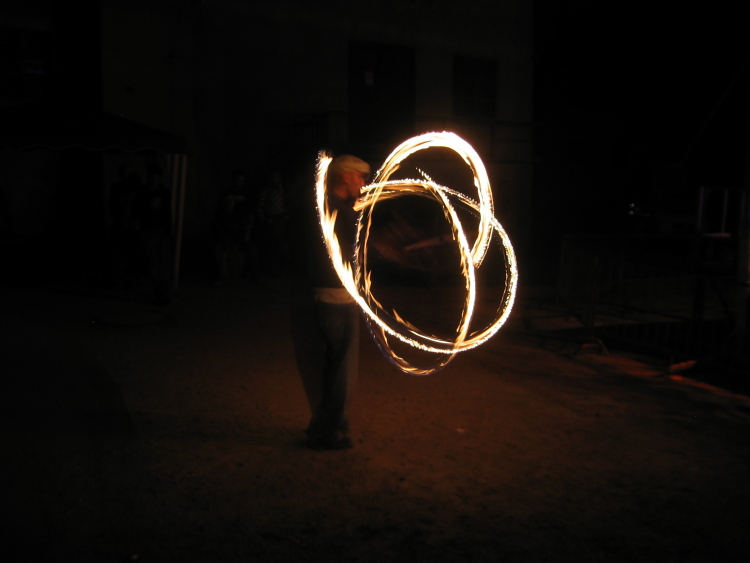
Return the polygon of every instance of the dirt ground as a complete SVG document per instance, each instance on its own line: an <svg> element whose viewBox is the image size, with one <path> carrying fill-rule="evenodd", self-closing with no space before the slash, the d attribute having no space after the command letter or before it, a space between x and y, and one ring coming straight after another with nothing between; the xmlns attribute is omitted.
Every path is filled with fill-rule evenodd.
<svg viewBox="0 0 750 563"><path fill-rule="evenodd" d="M363 330L361 374L352 422L355 449L329 452L309 451L300 444L309 413L295 369L287 322L287 296L282 279L258 285L184 283L175 302L162 307L85 292L4 290L2 295L3 467L3 545L14 561L143 562L357 561L656 562L750 561L750 401L742 396L665 378L647 362L618 354L574 353L568 344L542 341L522 323L524 290L508 325L484 346L461 355L443 371L430 377L407 377L390 366Z"/></svg>

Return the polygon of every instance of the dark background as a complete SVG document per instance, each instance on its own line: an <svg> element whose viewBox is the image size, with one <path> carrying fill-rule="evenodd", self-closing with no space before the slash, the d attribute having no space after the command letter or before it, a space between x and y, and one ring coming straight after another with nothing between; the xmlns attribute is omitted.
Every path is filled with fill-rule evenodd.
<svg viewBox="0 0 750 563"><path fill-rule="evenodd" d="M511 41L501 19L482 21L482 30L497 28L497 38L486 38L487 59L462 57L453 37L445 36L445 46L458 52L454 69L478 76L493 66L491 51L533 41L533 58L521 62L533 71L531 186L496 183L496 197L527 198L529 203L502 202L498 212L518 247L525 283L551 285L557 281L561 240L568 234L694 234L700 185L744 191L747 148L748 38L738 8L672 6L669 2L609 4L584 0L563 3L541 0L533 2L533 25L515 30ZM134 30L110 21L101 33L102 3L90 0L71 10L52 1L4 2L0 61L2 65L4 120L20 102L44 102L70 121L71 109L102 108L102 76L138 76L142 82L125 88L110 106L122 107L125 116L152 115L155 126L185 138L192 154L187 207L188 238L206 238L206 225L231 170L246 164L261 177L277 166L295 167L323 144L339 150L356 150L377 163L399 139L422 130L415 121L413 48L427 41L441 43L424 29L446 27L444 2L415 2L374 12L368 3L353 2L341 14L326 3L328 25L340 25L340 34L331 35L331 46L349 37L348 80L322 67L320 82L333 83L338 79L349 92L348 142L333 141L310 116L283 116L283 108L318 87L314 72L315 57L287 71L283 52L275 58L257 49L249 56L245 46L283 35L298 37L310 33L296 15L294 2L277 4L275 26L267 27L247 15L242 2L224 2L220 10L203 2L134 3L135 13L156 14L171 25L160 28L144 21L141 37L135 32L128 48L140 53L140 68L102 66L102 32L107 37ZM60 157L57 182L76 188L39 197L67 209L68 220L51 221L49 230L58 233L68 225L77 235L106 229L96 176L100 157L69 151ZM357 39L360 22L387 22L408 13L424 14L426 24L415 24L413 36L395 38L385 26L381 43ZM186 72L180 50L149 54L147 37L174 34L177 27L192 37L193 73ZM252 101L265 97L266 78L299 71L299 90L278 92L279 116ZM146 96L151 76L155 87L165 74L184 72L188 86ZM453 116L468 115L473 124L491 122L497 107L455 105ZM364 91L356 78L360 66L386 71L388 80ZM164 106L193 108L183 120L158 119ZM307 141L305 147L289 159L288 141L294 134ZM495 83L476 86L493 94L516 86ZM477 14L489 8L466 4L467 21ZM727 230L738 235L739 213L732 214ZM248 138L269 139L259 150ZM510 3L518 10L528 9L529 2ZM217 32L227 37L223 48L216 39ZM112 173L105 168L103 182L110 182ZM730 202L738 208L739 195Z"/></svg>
<svg viewBox="0 0 750 563"><path fill-rule="evenodd" d="M556 2L537 1L535 32L535 206L540 223L565 233L688 234L694 233L699 186L742 188L747 157L748 43L743 20L730 10L702 7L662 8L663 3L615 5L579 2L577 11Z"/></svg>

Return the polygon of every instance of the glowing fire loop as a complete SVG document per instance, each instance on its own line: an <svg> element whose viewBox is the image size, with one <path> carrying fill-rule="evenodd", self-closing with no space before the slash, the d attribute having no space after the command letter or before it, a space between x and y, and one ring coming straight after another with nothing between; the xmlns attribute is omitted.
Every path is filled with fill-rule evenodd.
<svg viewBox="0 0 750 563"><path fill-rule="evenodd" d="M316 180L316 205L324 239L334 267L344 286L366 315L368 327L380 349L398 369L410 374L427 375L442 369L460 352L468 350L485 342L501 328L509 316L515 297L518 276L515 255L507 234L495 217L489 179L481 159L468 143L453 133L444 132L423 134L405 141L390 154L370 185L364 187L354 207L358 214L357 236L353 262L344 258L334 230L336 214L329 211L326 198L326 179L331 157L325 154L319 155ZM451 238L458 246L460 267L465 282L466 296L461 317L457 324L453 340L428 334L418 330L395 311L390 311L379 302L372 293L367 249L374 210L378 202L405 196L414 195L430 198L440 203L451 230ZM422 172L423 179L389 180L405 159L419 151L433 147L447 148L457 153L470 168L478 194L478 202L455 190L437 184ZM482 264L494 236L500 244L505 268L504 287L493 319L482 328L470 330L477 297L476 271ZM397 354L389 342L390 336L415 348L438 355L438 360L428 367L418 367ZM479 218L476 239L470 244L456 209L456 204L466 208Z"/></svg>

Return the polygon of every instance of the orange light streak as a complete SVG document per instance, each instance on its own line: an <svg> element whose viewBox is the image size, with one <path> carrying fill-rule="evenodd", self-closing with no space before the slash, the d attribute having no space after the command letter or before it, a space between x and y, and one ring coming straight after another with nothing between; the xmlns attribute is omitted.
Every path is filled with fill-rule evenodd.
<svg viewBox="0 0 750 563"><path fill-rule="evenodd" d="M494 216L492 196L488 175L480 158L471 146L455 134L445 132L424 134L405 141L391 153L371 183L363 188L362 195L354 205L359 214L354 264L344 258L334 230L336 215L329 210L326 198L326 179L331 157L325 154L319 156L316 179L316 204L321 228L330 259L343 285L365 314L372 334L381 349L395 366L407 374L424 375L434 373L449 363L457 353L471 349L485 342L497 332L508 319L516 294L518 271L514 252L506 232ZM451 228L452 236L459 249L460 263L467 293L461 317L453 341L419 331L395 312L389 313L371 293L370 271L367 266L367 249L373 211L379 201L396 198L404 195L417 195L434 199L441 204ZM408 156L433 147L447 148L456 152L471 169L478 194L478 201L434 182L420 170L423 178L391 181L390 177ZM482 265L493 236L498 236L503 252L506 272L504 292L493 321L481 330L469 333L476 300L476 270ZM389 335L415 348L440 355L441 359L431 366L420 367L399 356L388 343ZM479 217L477 237L470 246L459 217L453 205L454 201L473 210Z"/></svg>

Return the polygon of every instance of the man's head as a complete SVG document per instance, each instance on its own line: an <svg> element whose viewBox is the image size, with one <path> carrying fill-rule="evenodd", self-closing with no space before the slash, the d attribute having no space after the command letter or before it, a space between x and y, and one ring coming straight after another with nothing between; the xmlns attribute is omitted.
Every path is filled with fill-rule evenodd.
<svg viewBox="0 0 750 563"><path fill-rule="evenodd" d="M234 170L233 176L235 188L244 188L246 180L246 176L243 170Z"/></svg>
<svg viewBox="0 0 750 563"><path fill-rule="evenodd" d="M341 155L336 157L332 160L328 170L328 189L343 199L355 199L359 197L362 187L367 183L371 170L369 164L355 156L349 155Z"/></svg>

